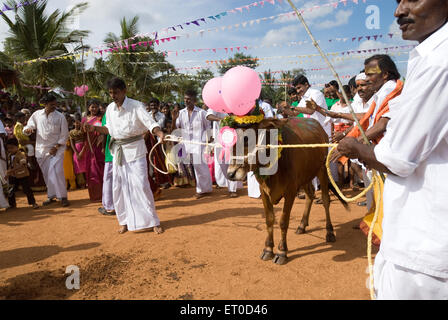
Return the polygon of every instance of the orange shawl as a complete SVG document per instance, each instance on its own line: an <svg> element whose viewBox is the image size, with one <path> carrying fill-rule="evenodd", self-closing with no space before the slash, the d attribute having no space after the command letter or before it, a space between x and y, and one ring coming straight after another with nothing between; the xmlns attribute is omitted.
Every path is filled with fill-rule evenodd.
<svg viewBox="0 0 448 320"><path fill-rule="evenodd" d="M374 120L374 125L380 120L383 115L389 112L389 101L395 98L401 94L403 87L403 81L398 80L395 88L384 100L379 108ZM360 125L361 125L364 131L367 131L369 124L369 120L371 116L372 116L374 112L376 107L375 101L370 107L368 111L360 121ZM361 136L361 132L356 125L346 136L351 137L357 138ZM341 163L345 164L348 159L342 156L339 160ZM372 142L378 144L382 137L382 136Z"/></svg>

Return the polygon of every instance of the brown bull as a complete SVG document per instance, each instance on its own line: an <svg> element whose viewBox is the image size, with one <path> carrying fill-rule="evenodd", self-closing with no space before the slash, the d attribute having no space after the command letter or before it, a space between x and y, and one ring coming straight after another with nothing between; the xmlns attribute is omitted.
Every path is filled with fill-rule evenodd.
<svg viewBox="0 0 448 320"><path fill-rule="evenodd" d="M306 196L306 203L304 213L296 234L304 234L308 224L310 211L315 193L312 181L315 177L319 177L322 193L322 199L326 214L326 242L332 242L336 240L331 222L329 210L329 181L325 164L328 148L284 148L278 161L278 169L276 173L266 177L256 176L259 183L265 212L268 235L261 258L263 261L272 260L277 264L281 265L286 263L288 250L287 241L287 234L290 218L290 213L297 194L300 188L304 189ZM286 119L282 120L266 119L260 123L252 125L244 129L267 129L279 129L282 135L284 145L293 144L319 144L328 143L328 136L317 121L313 119ZM256 164L249 164L247 157L243 164L239 164L233 158L228 169L227 176L230 180L237 181L245 180L249 171L255 171L261 167L257 159ZM282 238L278 247L278 252L274 255L273 227L275 220L273 205L278 204L282 198L285 198L283 210L280 221L280 225ZM250 150L245 146L244 151L246 156ZM338 197L347 209L347 204Z"/></svg>

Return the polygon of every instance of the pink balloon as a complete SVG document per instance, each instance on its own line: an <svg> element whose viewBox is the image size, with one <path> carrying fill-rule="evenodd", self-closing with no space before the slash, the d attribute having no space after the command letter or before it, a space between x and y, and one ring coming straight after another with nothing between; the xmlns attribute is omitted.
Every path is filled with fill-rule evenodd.
<svg viewBox="0 0 448 320"><path fill-rule="evenodd" d="M246 115L251 109L255 107L255 102L260 96L262 85L258 73L254 70L247 67L239 66L229 70L224 76L222 82L222 96L225 104L226 104L233 114L240 116Z"/></svg>
<svg viewBox="0 0 448 320"><path fill-rule="evenodd" d="M89 89L90 88L86 85L82 85L81 88L85 91L83 92L87 92Z"/></svg>
<svg viewBox="0 0 448 320"><path fill-rule="evenodd" d="M222 78L218 77L219 78L214 78L208 81L204 87L202 93L202 97L205 104L211 109L217 112L231 113L231 112L227 106L222 98L221 90L222 82Z"/></svg>

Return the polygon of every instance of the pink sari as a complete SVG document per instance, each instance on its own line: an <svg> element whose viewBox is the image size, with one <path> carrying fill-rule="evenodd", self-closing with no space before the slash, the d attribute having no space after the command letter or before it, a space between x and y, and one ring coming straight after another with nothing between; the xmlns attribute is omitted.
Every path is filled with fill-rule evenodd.
<svg viewBox="0 0 448 320"><path fill-rule="evenodd" d="M87 171L87 166L85 153L82 158L78 160L78 158L74 152L73 156L74 170L76 175L79 174L86 173ZM84 141L80 142L74 143L76 151L80 154L83 149L85 144L85 142ZM79 136L82 134L77 130L72 130L70 133L70 137L75 141L79 139Z"/></svg>
<svg viewBox="0 0 448 320"><path fill-rule="evenodd" d="M86 156L86 165L87 163L86 178L88 188L90 200L93 202L102 202L102 197L103 179L105 160L105 155L102 150L102 145L97 146L100 135L97 133L93 132L91 133L87 133L88 137L86 143L87 143ZM102 126L101 119L102 118L94 117L89 120L86 118L83 119L83 123L87 122L89 124L95 126Z"/></svg>

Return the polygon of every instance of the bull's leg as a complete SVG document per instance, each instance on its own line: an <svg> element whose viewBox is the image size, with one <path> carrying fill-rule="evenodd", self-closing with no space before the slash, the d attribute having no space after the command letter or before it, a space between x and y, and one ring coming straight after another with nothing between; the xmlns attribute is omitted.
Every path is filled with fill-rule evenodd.
<svg viewBox="0 0 448 320"><path fill-rule="evenodd" d="M296 234L304 234L306 231L306 227L308 226L310 213L312 204L315 197L315 192L314 187L311 182L303 187L306 197L305 208L300 225L296 231Z"/></svg>
<svg viewBox="0 0 448 320"><path fill-rule="evenodd" d="M265 216L268 235L265 243L265 247L260 258L265 261L272 260L274 257L273 248L274 246L273 231L275 220L274 210L273 205L267 195L262 190L261 194L264 207Z"/></svg>
<svg viewBox="0 0 448 320"><path fill-rule="evenodd" d="M295 193L291 193L285 196L285 201L280 221L280 226L282 239L281 240L278 247L278 251L273 260L277 265L282 265L287 263L287 255L288 251L287 240L287 234L289 226L291 210L295 199Z"/></svg>
<svg viewBox="0 0 448 320"><path fill-rule="evenodd" d="M325 167L323 167L320 172L318 177L321 182L321 187L323 204L325 209L326 217L326 228L327 232L326 237L326 242L335 242L336 240L333 227L331 221L329 209L330 204L329 189L329 179Z"/></svg>

